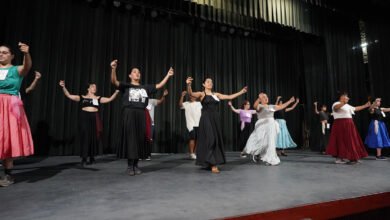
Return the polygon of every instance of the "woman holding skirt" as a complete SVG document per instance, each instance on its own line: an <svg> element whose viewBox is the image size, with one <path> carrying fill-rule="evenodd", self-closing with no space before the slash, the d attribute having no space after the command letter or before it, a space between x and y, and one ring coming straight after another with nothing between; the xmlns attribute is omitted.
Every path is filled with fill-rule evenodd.
<svg viewBox="0 0 390 220"><path fill-rule="evenodd" d="M277 136L277 140L276 144L277 148L282 150L278 153L282 156L287 156L286 152L285 154L285 149L293 148L297 147L297 145L293 140L288 130L285 118L285 113L291 111L295 109L299 102L299 99L297 98L295 103L292 106L282 110L275 112L274 117L279 125L279 130L280 130ZM276 101L276 105L283 105L283 101L281 100L281 96L278 96Z"/></svg>
<svg viewBox="0 0 390 220"><path fill-rule="evenodd" d="M109 103L115 99L119 92L117 89L111 97L104 97L96 96L97 88L96 84L91 83L87 85L87 93L84 95L74 95L70 94L65 85L65 80L60 80L59 85L61 86L65 96L71 100L76 102L80 102L80 109L81 107L79 124L80 134L80 156L82 159L81 166L85 166L86 164L93 164L95 161L95 156L99 154L103 150L99 150L99 146L102 129L102 124L99 115L99 109L101 104ZM89 156L89 162L87 163L87 159Z"/></svg>
<svg viewBox="0 0 390 220"><path fill-rule="evenodd" d="M365 140L365 144L370 148L376 149L376 160L386 160L386 158L382 156L382 149L390 146L390 140L386 125L384 121L386 117L386 112L390 112L390 108L381 108L381 98L376 98L374 103L371 106L369 110L372 119L370 123L368 133Z"/></svg>
<svg viewBox="0 0 390 220"><path fill-rule="evenodd" d="M111 82L119 89L122 94L122 119L121 126L120 141L117 152L119 158L126 158L128 162L127 174L131 176L143 174L139 168L138 163L139 159L145 159L148 157L147 142L146 129L147 131L146 125L147 107L150 95L156 93L158 89L162 88L174 74L174 70L170 68L164 79L159 84L141 85L141 74L138 68L133 68L128 75L130 83L122 82L118 81L116 76L117 60L111 61Z"/></svg>
<svg viewBox="0 0 390 220"><path fill-rule="evenodd" d="M353 121L352 116L355 112L360 111L366 108L370 107L370 102L368 102L362 106L354 107L348 104L349 98L347 93L342 93L339 98L339 101L334 103L332 106L332 114L335 119L332 126L329 142L326 151L327 154L331 155L336 158L335 164L344 164L348 162L344 160L349 159L349 164L356 164L358 160L364 157L368 156L361 138Z"/></svg>
<svg viewBox="0 0 390 220"><path fill-rule="evenodd" d="M240 117L239 132L239 148L241 152L240 156L243 158L247 158L243 151L249 137L253 130L252 121L252 114L256 114L256 110L251 110L250 107L250 102L247 100L245 100L241 107L241 109L235 109L230 100L228 104L233 112L237 113Z"/></svg>
<svg viewBox="0 0 390 220"><path fill-rule="evenodd" d="M226 163L225 157L223 140L218 107L220 100L231 100L247 92L247 88L245 87L240 91L234 94L229 95L213 92L213 83L212 78L206 77L203 82L204 91L200 92L193 92L191 86L193 79L189 76L186 81L187 85L187 91L190 96L201 99L202 113L199 124L199 129L196 153L196 164L205 168L210 168L212 173L220 173L218 165Z"/></svg>
<svg viewBox="0 0 390 220"><path fill-rule="evenodd" d="M268 105L269 100L267 94L263 93L260 93L259 96L254 105L254 107L257 111L258 120L255 125L255 129L250 136L248 140L245 148L244 153L252 155L254 162L257 162L257 158L260 157L260 159L268 165L277 165L281 162L276 152L276 141L277 135L279 131L279 124L275 121L274 117L274 113L281 110L285 109L289 105L295 101L295 98L293 97L287 102L281 105Z"/></svg>
<svg viewBox="0 0 390 220"><path fill-rule="evenodd" d="M1 118L0 127L0 159L3 163L5 175L0 177L0 186L3 187L8 186L14 183L14 180L12 176L13 162L15 158L28 156L34 154L34 147L29 124L24 110L23 103L19 97L19 93L22 81L29 71L32 65L32 61L29 52L29 46L23 43L19 43L20 51L24 54L23 65L19 66L13 66L12 62L14 55L10 47L6 46L0 46L0 114Z"/></svg>

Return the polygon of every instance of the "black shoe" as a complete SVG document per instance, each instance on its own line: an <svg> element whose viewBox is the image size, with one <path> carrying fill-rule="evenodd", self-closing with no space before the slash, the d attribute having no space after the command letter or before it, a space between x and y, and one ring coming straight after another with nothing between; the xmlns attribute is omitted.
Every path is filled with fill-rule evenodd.
<svg viewBox="0 0 390 220"><path fill-rule="evenodd" d="M283 152L281 152L281 156L289 156Z"/></svg>
<svg viewBox="0 0 390 220"><path fill-rule="evenodd" d="M376 160L386 160L388 159L383 156L376 156Z"/></svg>
<svg viewBox="0 0 390 220"><path fill-rule="evenodd" d="M130 176L134 176L135 174L135 173L134 169L129 167L127 170L127 174Z"/></svg>
<svg viewBox="0 0 390 220"><path fill-rule="evenodd" d="M134 167L134 171L135 175L139 175L143 173L142 172L138 167Z"/></svg>

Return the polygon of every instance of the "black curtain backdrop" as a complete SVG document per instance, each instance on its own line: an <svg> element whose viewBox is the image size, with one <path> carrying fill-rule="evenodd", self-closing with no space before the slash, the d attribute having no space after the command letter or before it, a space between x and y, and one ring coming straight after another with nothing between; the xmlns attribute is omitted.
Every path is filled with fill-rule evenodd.
<svg viewBox="0 0 390 220"><path fill-rule="evenodd" d="M309 130L314 118L312 104L316 100L329 106L336 98L336 92L342 89L351 92L353 105L364 103L367 93L361 52L353 51L352 46L360 44L357 23L344 17L338 17L333 14L324 14L323 21L315 26L323 31L321 36L309 35L285 28L285 34L280 34L280 28L266 36L246 37L237 34L221 33L218 28L213 29L209 27L201 28L183 20L174 19L170 17L153 19L140 13L133 14L107 7L90 7L85 1L13 0L2 4L7 10L0 41L16 48L18 40L30 44L34 70L39 70L43 76L36 90L24 99L38 154L63 155L78 154L78 123L79 105L65 98L58 84L59 80L64 79L69 91L74 94L82 94L86 92L86 84L93 81L98 85L98 95L109 96L115 91L110 82L110 62L114 59L119 59L118 76L120 80L128 80L127 74L132 67L139 67L142 73L143 83L158 83L164 76L171 65L175 70L175 75L166 86L170 93L164 104L156 108L155 120L157 137L153 152L187 152L185 120L184 113L178 108L178 101L187 76L193 76L195 90L200 90L203 77L207 75L213 77L216 91L224 93L238 92L244 86L248 86L250 92L232 102L238 108L246 98L253 103L259 92L267 92L273 104L277 95L281 95L285 101L293 95L302 99L301 104L294 111L287 113L287 123L294 140L301 146L303 142L304 123ZM113 152L117 143L121 113L119 98L113 102L103 106L101 112L104 129L104 152ZM238 116L231 112L224 100L220 105L223 132L227 151L238 150L236 145ZM357 116L359 128L362 131L365 120ZM21 53L16 53L15 64L21 64ZM32 71L25 80L25 85L33 80ZM160 97L162 91L155 96Z"/></svg>

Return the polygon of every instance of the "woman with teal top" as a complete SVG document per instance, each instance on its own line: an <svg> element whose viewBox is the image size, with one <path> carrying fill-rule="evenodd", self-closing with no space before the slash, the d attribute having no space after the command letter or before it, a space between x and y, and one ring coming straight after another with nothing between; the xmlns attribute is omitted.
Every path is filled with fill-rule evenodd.
<svg viewBox="0 0 390 220"><path fill-rule="evenodd" d="M29 52L29 46L23 43L19 43L20 51L24 54L23 65L13 67L12 62L14 55L10 47L4 45L0 46L0 115L1 119L0 128L0 158L3 162L5 176L0 177L0 186L8 186L14 183L11 173L13 166L13 162L14 158L22 157L32 155L34 152L34 148L30 129L24 109L23 104L19 97L19 92L23 77L27 75L32 65L32 61Z"/></svg>

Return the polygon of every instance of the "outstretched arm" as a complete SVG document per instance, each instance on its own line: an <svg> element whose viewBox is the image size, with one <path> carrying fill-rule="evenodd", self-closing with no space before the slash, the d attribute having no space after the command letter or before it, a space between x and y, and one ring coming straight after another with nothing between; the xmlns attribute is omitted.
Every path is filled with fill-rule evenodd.
<svg viewBox="0 0 390 220"><path fill-rule="evenodd" d="M168 82L169 78L173 76L174 75L174 71L172 67L171 66L168 72L164 78L160 83L156 84L156 89L160 89L160 88L164 87L164 85Z"/></svg>
<svg viewBox="0 0 390 220"><path fill-rule="evenodd" d="M390 108L382 108L380 109L384 112L390 112Z"/></svg>
<svg viewBox="0 0 390 220"><path fill-rule="evenodd" d="M234 106L233 106L231 101L229 101L228 104L233 112L236 112L234 113L240 114L240 110L235 109Z"/></svg>
<svg viewBox="0 0 390 220"><path fill-rule="evenodd" d="M318 101L314 102L314 110L316 114L319 114L318 108L317 104L318 106L318 102L316 102Z"/></svg>
<svg viewBox="0 0 390 220"><path fill-rule="evenodd" d="M359 106L355 107L355 112L360 111L367 108L371 106L371 104L372 103L368 102L366 104Z"/></svg>
<svg viewBox="0 0 390 220"><path fill-rule="evenodd" d="M41 77L41 74L39 72L35 71L35 77L33 81L30 85L30 86L25 89L25 93L27 94L34 90L38 82Z"/></svg>
<svg viewBox="0 0 390 220"><path fill-rule="evenodd" d="M192 77L188 77L186 80L187 88L187 93L191 96L195 98L202 98L204 94L201 92L194 92L192 91L192 87L191 87L193 79Z"/></svg>
<svg viewBox="0 0 390 220"><path fill-rule="evenodd" d="M295 101L295 98L293 97L291 97L289 101L281 105L276 105L275 108L276 111L282 110L284 109L289 105Z"/></svg>
<svg viewBox="0 0 390 220"><path fill-rule="evenodd" d="M216 93L216 96L221 100L231 100L236 98L241 95L246 93L247 91L247 87L244 87L242 90L236 93L228 95L223 94L219 93Z"/></svg>
<svg viewBox="0 0 390 220"><path fill-rule="evenodd" d="M286 108L286 112L292 111L294 108L295 110L295 108L299 102L299 98L297 98L295 103L293 104L294 105L288 108Z"/></svg>
<svg viewBox="0 0 390 220"><path fill-rule="evenodd" d="M162 96L158 101L157 99L157 105L158 105L162 104L165 100L165 96L169 95L168 94L168 90L166 89L165 89Z"/></svg>
<svg viewBox="0 0 390 220"><path fill-rule="evenodd" d="M66 89L65 85L65 81L63 80L62 79L59 83L60 87L61 86L65 96L70 99L74 101L78 101L76 102L80 101L80 96L78 95L74 95L70 94L68 90Z"/></svg>
<svg viewBox="0 0 390 220"><path fill-rule="evenodd" d="M112 101L116 98L119 93L119 90L117 90L110 96L112 97L101 97L100 102L101 103L103 104L108 103Z"/></svg>
<svg viewBox="0 0 390 220"><path fill-rule="evenodd" d="M110 65L111 65L111 83L115 85L117 87L119 87L120 83L117 79L116 71L117 67L118 60L113 60Z"/></svg>
<svg viewBox="0 0 390 220"><path fill-rule="evenodd" d="M29 46L23 43L19 42L18 46L19 46L21 52L24 54L23 63L22 65L17 67L18 71L21 76L25 76L28 73L32 66L32 61L31 57L29 53Z"/></svg>

